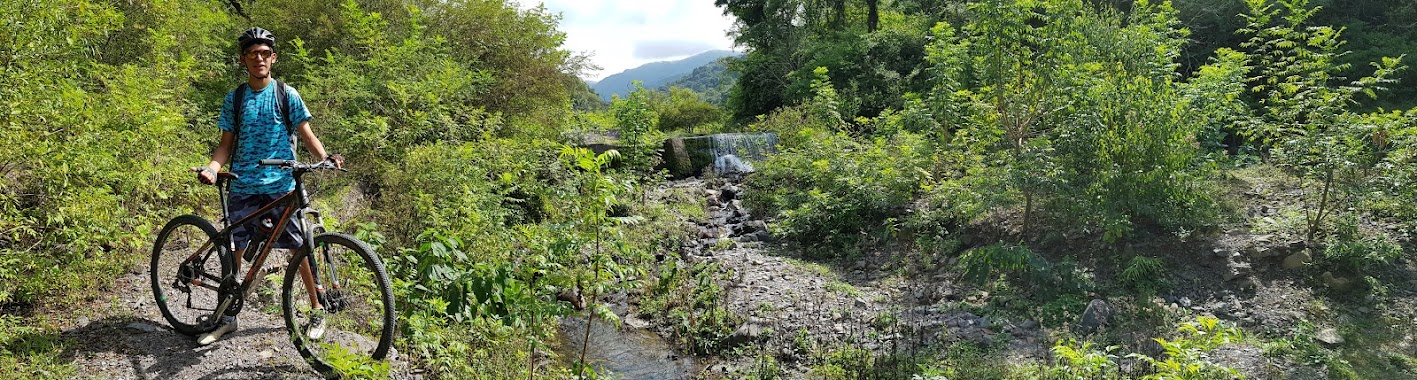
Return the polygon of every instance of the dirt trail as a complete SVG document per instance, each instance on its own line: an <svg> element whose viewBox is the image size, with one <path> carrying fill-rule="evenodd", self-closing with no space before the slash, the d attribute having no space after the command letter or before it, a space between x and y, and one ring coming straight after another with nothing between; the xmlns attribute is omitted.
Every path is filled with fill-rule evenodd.
<svg viewBox="0 0 1417 380"><path fill-rule="evenodd" d="M64 351L62 359L74 363L81 378L102 379L315 379L322 378L304 362L290 342L279 313L279 303L276 297L280 281L268 281L254 294L239 318L239 329L208 346L198 346L194 337L171 330L154 303L146 266L132 268L107 291L112 296L107 303L96 302L93 310L79 310L61 335L75 342ZM394 369L393 378L420 378L417 374L410 373L394 353L392 361Z"/></svg>

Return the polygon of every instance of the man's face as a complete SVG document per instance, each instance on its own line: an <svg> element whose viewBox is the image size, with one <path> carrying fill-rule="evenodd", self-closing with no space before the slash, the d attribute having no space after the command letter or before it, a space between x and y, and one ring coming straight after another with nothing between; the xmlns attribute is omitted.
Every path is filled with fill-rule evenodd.
<svg viewBox="0 0 1417 380"><path fill-rule="evenodd" d="M271 65L276 62L276 55L271 47L263 44L256 44L247 48L240 57L242 63L251 77L258 78L266 78L270 77L270 73Z"/></svg>

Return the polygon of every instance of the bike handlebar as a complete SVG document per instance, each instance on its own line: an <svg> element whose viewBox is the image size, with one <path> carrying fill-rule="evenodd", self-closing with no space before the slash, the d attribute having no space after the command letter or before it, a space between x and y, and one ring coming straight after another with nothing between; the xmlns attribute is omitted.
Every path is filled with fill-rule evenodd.
<svg viewBox="0 0 1417 380"><path fill-rule="evenodd" d="M276 166L300 172L316 170L332 170L347 171L347 169L336 167L332 161L326 160L315 163L303 163L293 160L267 159L263 159L258 162L259 165L268 166Z"/></svg>

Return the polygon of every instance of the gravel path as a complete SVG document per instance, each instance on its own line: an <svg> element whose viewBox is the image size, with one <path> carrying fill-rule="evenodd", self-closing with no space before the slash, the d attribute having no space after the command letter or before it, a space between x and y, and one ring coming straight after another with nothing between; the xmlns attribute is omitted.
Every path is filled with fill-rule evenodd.
<svg viewBox="0 0 1417 380"><path fill-rule="evenodd" d="M74 363L82 379L319 379L319 375L304 362L290 342L280 315L279 303L275 295L278 291L279 281L268 281L251 298L239 318L240 329L207 346L197 346L195 337L173 331L162 317L153 300L146 266L132 268L107 291L113 297L106 303L94 302L95 310L82 310L61 335L75 343L64 351L64 360ZM407 370L407 364L400 361L397 353L393 353L394 378L420 378Z"/></svg>

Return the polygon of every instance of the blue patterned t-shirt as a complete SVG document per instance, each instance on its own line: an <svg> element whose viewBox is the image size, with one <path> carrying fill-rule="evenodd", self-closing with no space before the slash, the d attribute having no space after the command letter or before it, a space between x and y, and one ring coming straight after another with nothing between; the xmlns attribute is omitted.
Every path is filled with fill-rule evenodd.
<svg viewBox="0 0 1417 380"><path fill-rule="evenodd" d="M279 194L293 191L294 180L290 172L277 167L257 165L261 159L274 159L291 160L295 159L290 133L280 119L280 113L275 104L275 81L261 90L255 91L244 85L242 126L238 132L234 126L234 95L236 90L229 92L225 98L219 120L219 129L237 134L236 151L230 164L230 171L240 177L231 184L230 192L246 194ZM294 88L285 85L290 119L292 129L311 118L303 100Z"/></svg>

